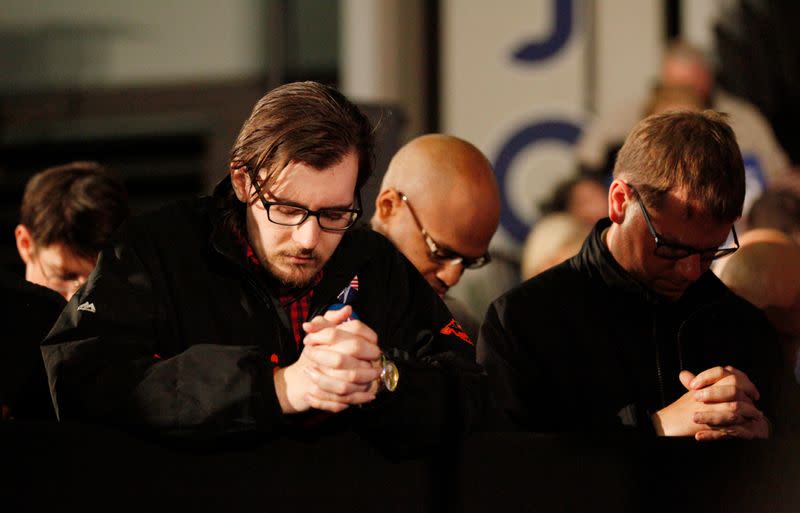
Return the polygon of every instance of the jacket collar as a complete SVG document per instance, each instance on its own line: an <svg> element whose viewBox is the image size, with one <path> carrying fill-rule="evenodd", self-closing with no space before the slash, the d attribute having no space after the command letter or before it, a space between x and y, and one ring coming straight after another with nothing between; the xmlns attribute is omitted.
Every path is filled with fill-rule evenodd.
<svg viewBox="0 0 800 513"><path fill-rule="evenodd" d="M231 208L230 204L233 193L230 176L226 175L215 187L212 194L210 220L211 224L210 249L242 267L246 268L246 258L240 237L247 236L243 233L238 235L234 227L239 221L235 219L236 213Z"/></svg>
<svg viewBox="0 0 800 513"><path fill-rule="evenodd" d="M588 273L594 278L605 282L611 289L620 291L624 293L645 298L650 301L659 297L641 284L615 260L603 239L603 232L612 225L610 218L604 218L596 223L592 231L585 241L578 256L577 260L578 268Z"/></svg>
<svg viewBox="0 0 800 513"><path fill-rule="evenodd" d="M712 291L714 296L723 294L725 287L710 270L705 272L696 282L691 285L677 302L673 302L654 292L639 282L615 260L602 237L603 232L612 225L609 218L605 218L597 222L584 244L575 261L579 269L604 282L611 288L645 300L649 303L672 304L692 310L702 304L708 303L708 293Z"/></svg>

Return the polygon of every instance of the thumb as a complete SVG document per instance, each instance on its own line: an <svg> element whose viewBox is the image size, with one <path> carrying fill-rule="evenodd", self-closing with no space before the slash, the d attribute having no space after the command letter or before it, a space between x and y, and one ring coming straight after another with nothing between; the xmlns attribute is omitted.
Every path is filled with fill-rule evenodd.
<svg viewBox="0 0 800 513"><path fill-rule="evenodd" d="M688 390L690 390L690 385L691 381L695 378L695 375L689 371L684 370L679 373L679 379L682 385Z"/></svg>
<svg viewBox="0 0 800 513"><path fill-rule="evenodd" d="M324 319L336 325L340 324L344 322L351 316L352 312L352 306L348 305L345 305L338 309L330 309L326 311L324 315Z"/></svg>
<svg viewBox="0 0 800 513"><path fill-rule="evenodd" d="M338 326L340 324L346 321L352 312L352 306L346 305L338 309L330 309L322 316L317 316L310 320L302 324L303 330L308 334L318 332L326 328Z"/></svg>

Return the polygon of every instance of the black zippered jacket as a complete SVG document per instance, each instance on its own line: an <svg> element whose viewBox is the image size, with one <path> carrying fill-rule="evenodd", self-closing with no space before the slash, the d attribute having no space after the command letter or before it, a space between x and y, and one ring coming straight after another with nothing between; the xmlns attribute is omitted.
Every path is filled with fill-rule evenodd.
<svg viewBox="0 0 800 513"><path fill-rule="evenodd" d="M490 425L494 429L552 432L613 430L625 426L655 433L649 416L678 399L686 392L677 376L683 368L696 374L711 367L731 365L745 372L762 395L756 405L775 423L775 416L789 413L778 406L778 394L781 384L795 388L782 361L775 333L761 311L728 290L711 271L704 273L677 302L669 302L641 285L615 261L600 236L611 220L599 221L576 256L509 291L489 307L478 342L478 359L489 375L490 395L495 406Z"/></svg>
<svg viewBox="0 0 800 513"><path fill-rule="evenodd" d="M14 419L51 421L55 420L55 414L48 390L47 379L39 347L41 340L45 337L67 302L61 295L45 287L26 281L18 275L0 271L0 288L3 300L3 308L0 314L0 322L9 329L0 345L0 405L10 408L7 413Z"/></svg>
<svg viewBox="0 0 800 513"><path fill-rule="evenodd" d="M104 251L86 285L72 299L41 347L59 419L99 422L171 433L279 432L308 424L308 415L282 415L274 389L273 367L292 364L299 356L287 316L268 285L246 262L242 243L223 225L218 204L230 188L230 179L224 179L211 197L175 204L130 221L112 248ZM356 275L360 290L353 306L361 320L377 333L382 350L399 367L400 379L396 392L381 391L372 403L333 415L316 415L323 425L332 420L363 429L382 439L400 438L413 445L432 443L465 430L480 416L486 376L475 362L474 344L452 322L452 315L420 274L386 239L370 230L347 231L325 268L311 300L311 316L324 313Z"/></svg>

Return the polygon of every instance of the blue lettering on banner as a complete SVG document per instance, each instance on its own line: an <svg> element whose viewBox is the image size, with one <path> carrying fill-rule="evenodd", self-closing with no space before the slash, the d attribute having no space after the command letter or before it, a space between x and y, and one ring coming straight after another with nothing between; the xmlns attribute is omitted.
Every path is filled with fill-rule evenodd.
<svg viewBox="0 0 800 513"><path fill-rule="evenodd" d="M562 120L542 120L524 127L512 135L500 150L494 162L494 167L499 184L505 184L514 161L521 152L529 146L537 144L543 141L559 141L571 146L576 142L581 132L580 127L568 121ZM520 242L524 240L530 228L529 224L520 219L513 211L507 197L503 193L503 199L501 207L501 224L514 239Z"/></svg>
<svg viewBox="0 0 800 513"><path fill-rule="evenodd" d="M560 141L572 147L580 134L580 127L567 120L550 119L532 122L518 130L503 144L493 164L503 192L513 162L524 149L543 141ZM550 59L565 47L573 31L573 22L574 0L552 0L553 19L551 32L543 39L534 40L522 45L512 52L513 61L521 66ZM522 220L515 214L505 193L502 192L501 224L514 239L521 242L529 231L530 225Z"/></svg>
<svg viewBox="0 0 800 513"><path fill-rule="evenodd" d="M569 39L572 31L573 17L573 0L554 0L553 5L553 30L546 39L525 44L513 52L513 58L524 63L530 63L547 59L559 52Z"/></svg>

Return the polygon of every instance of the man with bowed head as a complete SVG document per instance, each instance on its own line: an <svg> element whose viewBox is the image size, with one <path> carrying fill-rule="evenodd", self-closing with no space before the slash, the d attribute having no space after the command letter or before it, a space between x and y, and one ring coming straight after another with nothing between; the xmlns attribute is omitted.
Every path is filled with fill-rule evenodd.
<svg viewBox="0 0 800 513"><path fill-rule="evenodd" d="M778 381L789 383L790 376L782 366L774 332L761 312L729 291L708 269L712 261L736 250L738 243L733 223L741 214L745 186L743 162L733 133L722 115L712 111L694 112L679 111L647 117L633 129L619 153L609 191L609 218L599 221L576 256L517 287L493 303L482 326L478 354L490 377L490 390L497 407L497 426L534 431L598 431L630 428L665 436L692 436L701 441L727 437L766 438L770 432L770 420L778 424L787 413L776 408Z"/></svg>
<svg viewBox="0 0 800 513"><path fill-rule="evenodd" d="M481 267L489 262L488 246L499 224L500 200L498 188L491 164L475 146L459 138L443 134L428 134L416 138L400 149L392 159L382 182L371 224L374 229L388 238L409 259L445 302L458 321L473 340L477 339L479 321L465 305L447 293L457 283L465 270Z"/></svg>
<svg viewBox="0 0 800 513"><path fill-rule="evenodd" d="M372 130L365 116L337 90L310 81L280 86L261 98L244 124L233 147L229 172L210 197L171 205L146 216L133 219L112 250L102 253L96 270L67 307L42 347L59 418L96 421L177 434L254 432L279 433L341 423L363 431L386 443L401 442L418 448L468 428L480 411L483 373L474 362L474 347L446 329L454 323L449 311L414 268L386 240L369 230L351 230L361 211L360 191L372 169Z"/></svg>
<svg viewBox="0 0 800 513"><path fill-rule="evenodd" d="M15 274L0 271L0 285L4 306L0 318L4 326L14 326L13 330L0 345L0 417L21 420L51 420L55 418L39 344L47 334L68 300L85 281L94 267L99 252L110 240L113 233L128 215L128 200L125 188L120 179L97 162L77 161L48 168L33 175L26 184L20 208L20 220L14 231L17 250L25 268L24 280Z"/></svg>
<svg viewBox="0 0 800 513"><path fill-rule="evenodd" d="M45 169L31 178L26 186L20 210L20 223L16 226L14 234L19 255L25 265L25 277L27 281L49 288L68 300L85 281L94 267L99 252L109 241L113 232L128 215L128 199L123 183L97 162L79 161Z"/></svg>

